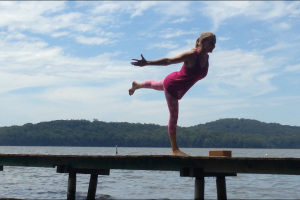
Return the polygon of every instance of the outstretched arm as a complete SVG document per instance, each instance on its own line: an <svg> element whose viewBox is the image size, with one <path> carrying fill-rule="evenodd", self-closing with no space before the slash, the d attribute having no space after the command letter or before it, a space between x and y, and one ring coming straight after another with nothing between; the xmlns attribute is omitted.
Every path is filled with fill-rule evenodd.
<svg viewBox="0 0 300 200"><path fill-rule="evenodd" d="M144 58L142 54L141 55L142 59L138 60L139 59L131 59L135 61L136 62L131 62L132 65L138 66L142 67L148 65L158 65L163 66L180 63L183 62L188 62L189 58L190 60L192 55L193 57L194 53L193 51L189 51L184 53L183 53L175 57L171 58L163 58L156 60L152 61L148 61Z"/></svg>

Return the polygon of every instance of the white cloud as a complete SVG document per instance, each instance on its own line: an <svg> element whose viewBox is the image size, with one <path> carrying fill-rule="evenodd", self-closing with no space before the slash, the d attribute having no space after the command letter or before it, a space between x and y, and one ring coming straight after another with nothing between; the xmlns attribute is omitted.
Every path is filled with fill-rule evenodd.
<svg viewBox="0 0 300 200"><path fill-rule="evenodd" d="M1 125L5 124L23 124L29 122L51 121L57 119L91 119L95 118L102 119L106 121L128 121L128 117L131 116L130 120L134 120L138 121L138 116L128 108L134 107L128 94L128 90L132 81L138 78L144 81L154 74L161 74L161 68L138 68L130 65L128 60L126 62L115 59L121 52L111 53L106 53L90 58L81 58L68 56L60 47L52 47L45 42L37 40L29 43L27 36L15 34L19 38L23 38L19 42L8 40L1 40L0 47L0 90L1 112L6 112L5 118L1 117ZM149 104L157 105L157 103L144 104L145 109L144 114L150 109ZM165 100L163 98L158 104L165 104ZM123 112L132 113L123 117ZM150 111L146 116L151 115ZM13 121L6 120L13 118ZM123 101L128 98L127 102Z"/></svg>
<svg viewBox="0 0 300 200"><path fill-rule="evenodd" d="M135 4L134 5L135 10L133 14L132 12L131 18L133 18L140 15L143 15L143 11L147 10L151 7L157 4L156 2L152 1L142 1L144 2L139 2Z"/></svg>
<svg viewBox="0 0 300 200"><path fill-rule="evenodd" d="M58 37L67 36L75 39L83 44L107 44L115 41L110 40L106 37L115 37L120 35L120 33L113 33L104 31L100 26L109 26L113 25L112 21L113 19L109 16L96 16L91 14L86 11L78 12L68 12L67 10L66 2L10 2L12 3L1 2L0 11L0 16L2 20L0 22L0 28L6 28L9 32L14 33L24 31L28 31L33 33L50 35L52 37ZM94 37L88 38L81 36L73 37L77 31L79 34L88 33L92 33L98 36L105 36L105 38Z"/></svg>
<svg viewBox="0 0 300 200"><path fill-rule="evenodd" d="M291 2L287 7L287 10L290 17L299 17L300 13L300 2L294 1L295 2Z"/></svg>
<svg viewBox="0 0 300 200"><path fill-rule="evenodd" d="M173 49L178 47L178 45L173 43L174 42L164 42L160 43L156 43L152 44L149 45L149 49L158 48L162 48Z"/></svg>
<svg viewBox="0 0 300 200"><path fill-rule="evenodd" d="M139 35L145 37L150 37L151 38L156 36L156 34L154 33L143 32L139 32Z"/></svg>
<svg viewBox="0 0 300 200"><path fill-rule="evenodd" d="M230 40L232 38L228 37L218 37L217 41L218 40L223 41Z"/></svg>
<svg viewBox="0 0 300 200"><path fill-rule="evenodd" d="M278 26L279 28L284 29L290 29L291 27L291 25L285 22L281 22L283 23L279 23Z"/></svg>
<svg viewBox="0 0 300 200"><path fill-rule="evenodd" d="M155 7L154 10L157 14L161 14L169 17L174 16L189 16L191 13L191 6L190 8L191 2L189 1L178 1L176 2L177 3L165 1L167 2L159 2L158 6ZM199 2L196 2L196 4L199 4Z"/></svg>
<svg viewBox="0 0 300 200"><path fill-rule="evenodd" d="M285 49L289 49L293 47L295 48L296 46L300 46L300 43L292 43L282 42L278 42L278 43L263 50L260 52L264 54L269 52L281 50Z"/></svg>
<svg viewBox="0 0 300 200"><path fill-rule="evenodd" d="M219 117L220 117L220 114L227 113L227 114L231 113L229 112L238 108L245 108L250 107L250 104L248 103L246 98L230 98L226 97L222 98L222 100L216 98L202 97L192 98L188 97L184 99L183 99L181 104L180 105L180 111L181 115L179 119L182 123L190 125L190 126L201 123L201 122L204 123L205 121L214 120Z"/></svg>
<svg viewBox="0 0 300 200"><path fill-rule="evenodd" d="M249 6L249 2L207 2L204 7L200 9L205 16L211 17L214 23L214 29L216 29L223 21L227 19L238 15L244 13L244 9Z"/></svg>
<svg viewBox="0 0 300 200"><path fill-rule="evenodd" d="M0 16L2 20L0 22L0 27L7 27L9 31L18 30L29 30L35 32L47 32L51 30L55 29L56 25L55 23L51 23L49 15L56 12L63 10L65 7L65 2L11 2L9 3L5 2L1 2L0 11Z"/></svg>
<svg viewBox="0 0 300 200"><path fill-rule="evenodd" d="M65 31L63 32L56 32L51 34L52 37L58 37L65 36L69 35L69 32Z"/></svg>
<svg viewBox="0 0 300 200"><path fill-rule="evenodd" d="M77 38L76 36L76 41L79 43L91 45L110 44L117 42L112 40L111 40L108 38L91 37L78 36Z"/></svg>
<svg viewBox="0 0 300 200"><path fill-rule="evenodd" d="M58 47L50 47L47 43L40 41L29 42L25 41L14 42L2 40L0 43L0 84L5 87L1 88L0 92L7 92L24 88L41 87L52 87L61 84L66 84L70 86L75 85L82 84L87 82L91 84L107 83L113 80L123 81L125 77L130 80L134 80L134 78L138 77L142 78L150 74L159 74L159 68L146 68L142 71L133 66L129 65L130 61L123 62L114 58L122 52L108 53L104 53L94 57L88 58L79 58L66 55L62 48Z"/></svg>
<svg viewBox="0 0 300 200"><path fill-rule="evenodd" d="M179 37L184 35L195 34L199 34L199 31L197 30L193 30L189 31L178 29L169 28L162 30L157 33L139 32L139 35L147 37L158 37L166 39L174 38L175 37Z"/></svg>
<svg viewBox="0 0 300 200"><path fill-rule="evenodd" d="M214 52L210 57L210 67L208 77L210 90L213 94L217 95L214 90L217 86L214 85L222 86L221 88L229 91L233 94L238 93L243 94L243 93L254 96L264 94L276 90L276 87L271 83L271 79L276 75L271 71L278 66L273 66L273 63L269 63L264 57L256 52L245 52L241 50L237 49L237 50Z"/></svg>
<svg viewBox="0 0 300 200"><path fill-rule="evenodd" d="M158 3L154 1L146 2L148 1L136 2L122 2L118 1L120 2L102 2L94 8L93 8L91 12L94 14L112 14L119 13L117 14L124 13L131 13L131 18L133 18L137 16L143 15L143 12L156 5Z"/></svg>
<svg viewBox="0 0 300 200"><path fill-rule="evenodd" d="M290 65L285 68L285 71L289 72L293 72L300 71L300 64L296 65Z"/></svg>
<svg viewBox="0 0 300 200"><path fill-rule="evenodd" d="M180 55L181 53L191 50L194 46L195 44L196 38L194 42L194 40L186 40L187 45L186 43L186 45L179 48L175 49L171 51L166 54L166 57L174 57Z"/></svg>
<svg viewBox="0 0 300 200"><path fill-rule="evenodd" d="M117 12L115 11L122 9L120 8L124 7L124 3L122 2L118 3L112 2L108 2L102 3L101 1L100 5L95 6L91 11L93 14L97 14L112 13Z"/></svg>
<svg viewBox="0 0 300 200"><path fill-rule="evenodd" d="M24 34L16 32L12 32L8 34L7 32L2 32L0 33L1 41L7 41L18 40L29 39L29 37Z"/></svg>
<svg viewBox="0 0 300 200"><path fill-rule="evenodd" d="M54 76L48 76L40 74L29 75L17 74L1 72L0 70L0 85L2 86L0 89L0 93L4 93L16 90L18 90L26 88L41 87L45 87L51 85L55 85L60 83L63 81L59 78Z"/></svg>
<svg viewBox="0 0 300 200"><path fill-rule="evenodd" d="M299 15L300 7L299 2L260 2L256 1L252 2L248 1L241 1L237 2L236 1L232 2L205 2L206 7L201 8L202 13L212 19L214 23L214 30L227 19L238 16L245 16L252 20L269 20L279 18L285 16L292 16L294 17Z"/></svg>
<svg viewBox="0 0 300 200"><path fill-rule="evenodd" d="M260 39L256 39L258 38L251 40L246 43L248 44L252 44L257 42L261 40Z"/></svg>
<svg viewBox="0 0 300 200"><path fill-rule="evenodd" d="M69 13L59 14L53 17L48 17L50 18L45 19L45 26L44 23L40 25L41 27L39 28L43 31L41 32L47 32L47 33L62 29L69 28L72 30L76 30L84 32L92 29L92 27L89 23L85 23L81 20L84 18L85 18L83 14L78 12L71 12Z"/></svg>
<svg viewBox="0 0 300 200"><path fill-rule="evenodd" d="M187 19L183 17L184 18L180 18L172 21L169 23L178 23L187 22L188 20Z"/></svg>
<svg viewBox="0 0 300 200"><path fill-rule="evenodd" d="M169 38L178 37L184 35L191 34L195 34L199 32L197 31L188 31L177 29L175 30L171 28L167 28L169 29L166 29L162 31L159 33L159 37L165 38Z"/></svg>

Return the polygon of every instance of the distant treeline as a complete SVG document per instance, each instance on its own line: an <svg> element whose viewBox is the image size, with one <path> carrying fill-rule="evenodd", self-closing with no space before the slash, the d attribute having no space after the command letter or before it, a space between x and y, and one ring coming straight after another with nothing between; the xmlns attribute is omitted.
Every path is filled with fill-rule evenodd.
<svg viewBox="0 0 300 200"><path fill-rule="evenodd" d="M79 120L57 120L59 121L43 122L35 124L28 123L22 126L0 127L0 146L80 146L103 147L112 147L116 145L123 147L170 147L167 130L167 126L163 126L152 124L110 122ZM246 119L221 119L216 121L189 127L178 127L177 139L180 147L209 148L291 148L296 149L300 148L300 127L292 126L286 126L274 123L264 123L259 121Z"/></svg>

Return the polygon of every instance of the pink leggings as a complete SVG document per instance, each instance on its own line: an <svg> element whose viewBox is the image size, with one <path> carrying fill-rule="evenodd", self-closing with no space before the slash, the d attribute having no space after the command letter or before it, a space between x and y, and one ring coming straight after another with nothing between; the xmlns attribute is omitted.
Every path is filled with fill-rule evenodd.
<svg viewBox="0 0 300 200"><path fill-rule="evenodd" d="M177 122L178 118L179 106L178 99L175 98L170 95L164 88L163 84L163 80L159 81L155 81L149 80L142 83L142 88L148 88L157 90L162 91L164 91L168 106L170 114L170 116L168 126L168 130L169 136L176 136L177 128Z"/></svg>

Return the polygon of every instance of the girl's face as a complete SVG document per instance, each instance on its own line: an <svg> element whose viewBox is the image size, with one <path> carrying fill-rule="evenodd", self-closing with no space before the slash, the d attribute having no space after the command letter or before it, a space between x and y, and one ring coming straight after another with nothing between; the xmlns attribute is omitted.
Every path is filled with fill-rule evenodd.
<svg viewBox="0 0 300 200"><path fill-rule="evenodd" d="M215 47L216 41L216 40L215 36L213 36L206 38L202 43L202 48L208 52L212 52Z"/></svg>

